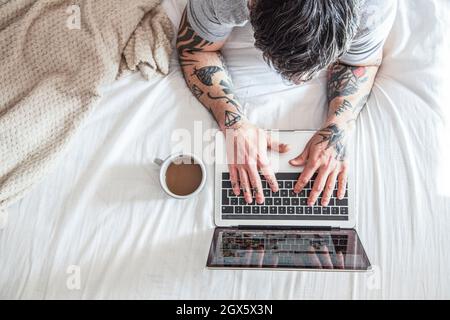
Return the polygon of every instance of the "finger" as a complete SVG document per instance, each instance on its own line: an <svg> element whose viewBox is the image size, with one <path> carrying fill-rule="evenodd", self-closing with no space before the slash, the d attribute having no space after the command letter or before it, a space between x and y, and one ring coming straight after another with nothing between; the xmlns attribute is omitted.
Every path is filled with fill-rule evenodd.
<svg viewBox="0 0 450 320"><path fill-rule="evenodd" d="M248 175L247 177L247 173L243 166L240 166L238 169L239 176L240 186L243 191L245 201L248 203L252 203L252 197L250 185Z"/></svg>
<svg viewBox="0 0 450 320"><path fill-rule="evenodd" d="M256 249L254 253L255 257L255 264L261 268L262 266L263 268L264 256L264 246L260 245L257 250Z"/></svg>
<svg viewBox="0 0 450 320"><path fill-rule="evenodd" d="M324 269L333 269L333 265L329 251L327 246L325 245L324 244L321 248L321 252L319 254L318 252L319 259Z"/></svg>
<svg viewBox="0 0 450 320"><path fill-rule="evenodd" d="M308 260L311 267L317 268L321 269L322 267L321 263L317 255L313 246L309 246L307 256L308 254Z"/></svg>
<svg viewBox="0 0 450 320"><path fill-rule="evenodd" d="M257 203L260 204L264 203L264 198L261 180L257 169L256 165L254 166L247 166L247 173L250 180L250 183L255 193L255 198Z"/></svg>
<svg viewBox="0 0 450 320"><path fill-rule="evenodd" d="M336 269L344 269L345 266L344 257L343 253L340 250L336 255Z"/></svg>
<svg viewBox="0 0 450 320"><path fill-rule="evenodd" d="M305 147L305 148L301 154L295 158L290 160L289 163L293 166L304 166L309 156L309 148L310 142L308 142L308 143Z"/></svg>
<svg viewBox="0 0 450 320"><path fill-rule="evenodd" d="M326 206L328 205L333 192L334 188L335 187L338 174L338 172L339 171L335 170L333 171L332 171L327 180L325 188L323 192L322 199L322 206Z"/></svg>
<svg viewBox="0 0 450 320"><path fill-rule="evenodd" d="M229 165L229 169L231 184L232 185L233 193L237 196L241 195L240 194L239 182L238 177L238 173L237 169L235 165Z"/></svg>
<svg viewBox="0 0 450 320"><path fill-rule="evenodd" d="M274 139L273 140L269 134L267 136L267 146L270 150L279 152L280 153L285 153L289 151L290 149L290 145L282 143Z"/></svg>
<svg viewBox="0 0 450 320"><path fill-rule="evenodd" d="M296 193L300 193L309 181L319 167L314 163L313 165L310 161L306 166L303 171L300 175L294 187L294 192Z"/></svg>
<svg viewBox="0 0 450 320"><path fill-rule="evenodd" d="M267 160L262 157L263 160L258 160L258 165L262 174L265 178L270 188L273 192L277 192L279 190L279 186L276 178L272 168L270 164Z"/></svg>
<svg viewBox="0 0 450 320"><path fill-rule="evenodd" d="M347 166L344 164L342 169L338 176L338 197L339 199L343 199L344 198L347 184L348 173L347 172Z"/></svg>
<svg viewBox="0 0 450 320"><path fill-rule="evenodd" d="M250 244L247 248L243 257L243 265L246 266L250 266L252 263L253 250Z"/></svg>
<svg viewBox="0 0 450 320"><path fill-rule="evenodd" d="M309 206L313 205L317 200L319 196L322 192L326 182L329 175L329 169L326 167L322 167L319 171L316 179L315 180L314 184L312 187L310 195L307 202Z"/></svg>
<svg viewBox="0 0 450 320"><path fill-rule="evenodd" d="M237 160L237 142L239 141L236 141L234 131L231 133L227 132L226 137L226 152L227 160L229 165L235 165L239 164Z"/></svg>

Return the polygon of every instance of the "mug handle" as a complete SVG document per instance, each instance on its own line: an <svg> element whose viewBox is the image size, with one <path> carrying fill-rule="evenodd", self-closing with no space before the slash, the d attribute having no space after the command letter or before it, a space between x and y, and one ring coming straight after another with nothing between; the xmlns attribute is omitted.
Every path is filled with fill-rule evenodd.
<svg viewBox="0 0 450 320"><path fill-rule="evenodd" d="M157 158L155 158L153 162L159 166L161 166L163 164L164 160Z"/></svg>

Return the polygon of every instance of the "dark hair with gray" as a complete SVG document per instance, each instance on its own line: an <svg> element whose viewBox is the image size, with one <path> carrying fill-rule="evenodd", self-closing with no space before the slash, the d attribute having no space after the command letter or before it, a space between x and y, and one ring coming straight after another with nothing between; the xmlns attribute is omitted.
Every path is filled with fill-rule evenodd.
<svg viewBox="0 0 450 320"><path fill-rule="evenodd" d="M295 83L309 80L318 72L334 62L347 51L352 39L356 33L359 22L360 6L360 0L253 0L250 11L250 20L254 30L255 46L262 51L265 59L283 78Z"/></svg>

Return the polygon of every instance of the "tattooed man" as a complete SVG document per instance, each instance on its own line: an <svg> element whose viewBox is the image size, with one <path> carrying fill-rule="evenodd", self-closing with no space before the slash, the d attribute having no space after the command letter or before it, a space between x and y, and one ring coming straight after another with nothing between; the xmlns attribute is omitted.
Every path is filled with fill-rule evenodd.
<svg viewBox="0 0 450 320"><path fill-rule="evenodd" d="M251 203L254 195L257 203L265 202L258 170L262 173L275 193L279 188L267 155L267 148L285 153L289 146L270 139L263 130L251 123L241 112L241 106L233 91L232 81L220 51L232 29L250 23L254 31L255 45L262 53L266 61L284 78L296 84L300 84L311 79L322 69L328 68L327 86L329 113L321 129L314 135L300 155L289 162L292 166L305 166L293 190L299 193L316 172L317 177L308 201L309 206L314 204L322 193L322 205L328 205L334 186L338 183L338 198L344 197L347 175L347 165L345 155L348 133L370 95L376 74L382 61L382 48L395 16L396 0L189 0L181 22L177 42L179 60L188 86L197 99L206 107L215 118L221 130L236 143L229 145L228 153L235 157L230 161L230 174L234 192L237 196L243 191L246 202Z"/></svg>

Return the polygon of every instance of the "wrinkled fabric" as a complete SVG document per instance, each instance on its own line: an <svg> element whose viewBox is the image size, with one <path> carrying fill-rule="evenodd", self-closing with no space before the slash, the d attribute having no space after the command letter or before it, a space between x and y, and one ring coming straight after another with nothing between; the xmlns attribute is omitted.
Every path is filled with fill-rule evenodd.
<svg viewBox="0 0 450 320"><path fill-rule="evenodd" d="M139 69L148 80L158 73L167 74L171 50L170 41L173 35L171 23L160 8L158 0L140 0L131 2L123 0L78 0L24 0L7 2L0 7L0 210L5 210L7 206L18 200L49 172L61 158L68 145L101 98L101 88L112 83L119 73L119 65L123 56L129 70Z"/></svg>
<svg viewBox="0 0 450 320"><path fill-rule="evenodd" d="M166 158L177 145L180 134L190 133L193 137L192 151L199 154L211 152L210 139L217 127L210 115L187 89L174 54L171 61L171 71L165 79L146 82L137 75L124 78L103 90L104 98L88 120L55 171L38 184L26 198L10 208L8 223L0 232L0 298L134 299L365 299L450 298L449 256L450 196L437 187L436 180L442 173L438 165L442 149L439 145L449 137L441 134L442 114L447 107L439 98L446 87L443 48L448 46L448 1L400 1L396 21L384 49L385 57L368 104L358 120L351 144L350 172L356 180L356 228L374 268L372 273L297 272L288 271L208 270L205 266L213 231L214 190L213 165L207 164L207 185L197 197L183 201L171 199L160 189L158 165L153 164L154 158ZM252 45L250 28L233 32L223 53L233 78L237 94L250 120L264 128L297 129L318 129L326 117L326 73L303 86L287 86L266 65ZM176 26L184 8L184 1L166 0L163 4ZM79 287L74 279L79 274Z"/></svg>

